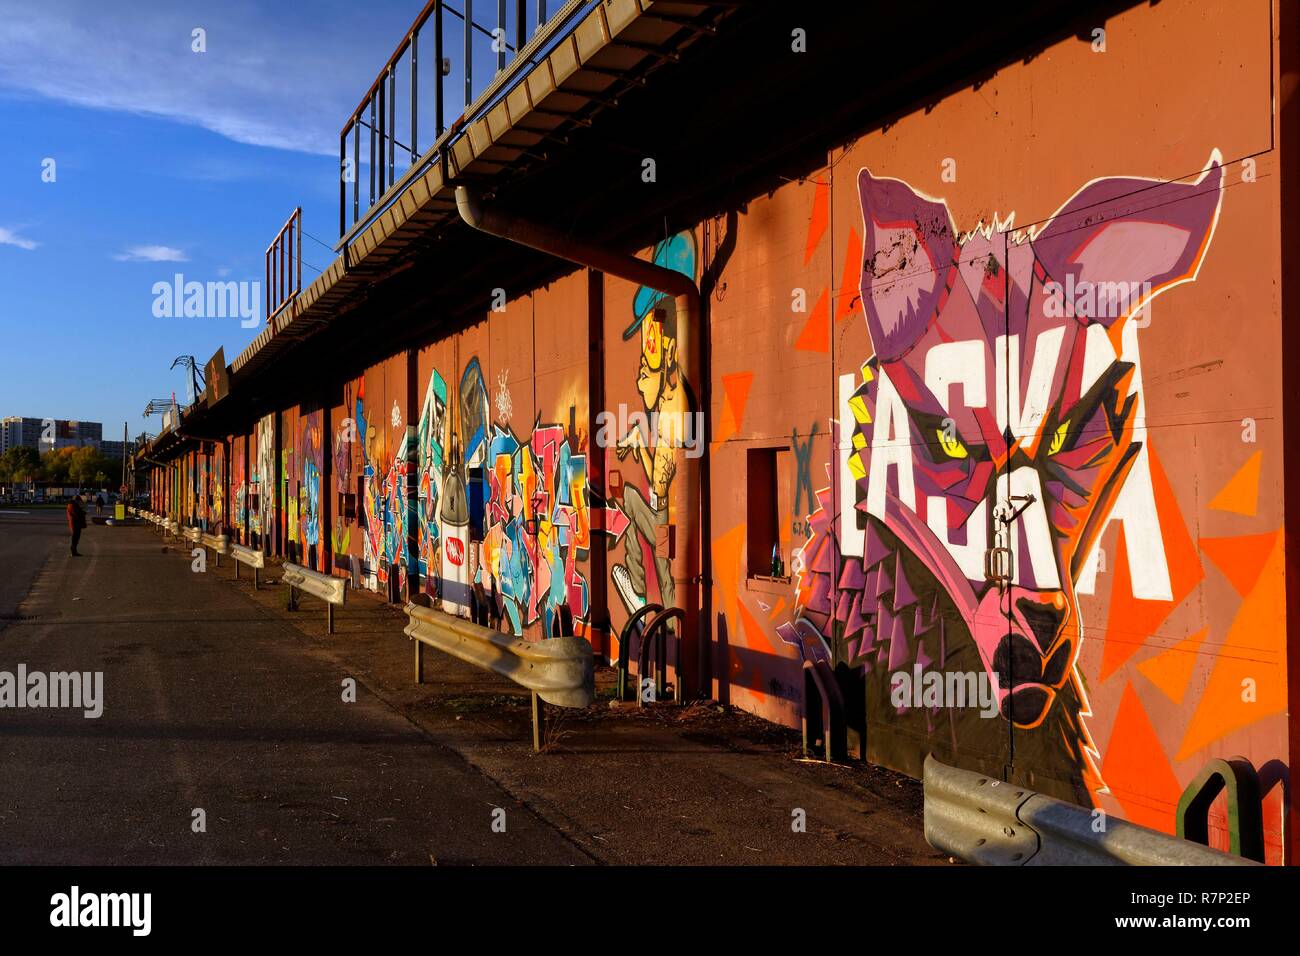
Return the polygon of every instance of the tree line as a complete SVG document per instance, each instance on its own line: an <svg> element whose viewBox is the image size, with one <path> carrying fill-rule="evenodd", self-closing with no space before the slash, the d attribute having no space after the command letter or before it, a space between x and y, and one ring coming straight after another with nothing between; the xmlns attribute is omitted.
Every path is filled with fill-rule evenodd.
<svg viewBox="0 0 1300 956"><path fill-rule="evenodd" d="M17 446L0 455L0 485L36 482L57 485L84 487L117 488L122 482L122 461L104 456L99 449L92 446L58 448L41 453L31 446Z"/></svg>

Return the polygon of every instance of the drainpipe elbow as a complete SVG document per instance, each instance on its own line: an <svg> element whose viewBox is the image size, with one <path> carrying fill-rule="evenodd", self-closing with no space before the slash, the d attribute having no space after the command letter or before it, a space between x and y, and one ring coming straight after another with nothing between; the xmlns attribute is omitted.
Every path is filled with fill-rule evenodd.
<svg viewBox="0 0 1300 956"><path fill-rule="evenodd" d="M479 197L464 186L458 186L455 193L457 209L463 221L472 228L481 230L483 221L482 212L482 207Z"/></svg>

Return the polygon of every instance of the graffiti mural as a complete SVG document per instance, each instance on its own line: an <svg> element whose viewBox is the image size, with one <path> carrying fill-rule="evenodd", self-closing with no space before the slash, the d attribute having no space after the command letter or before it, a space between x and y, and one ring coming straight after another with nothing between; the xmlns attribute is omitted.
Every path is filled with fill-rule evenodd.
<svg viewBox="0 0 1300 956"><path fill-rule="evenodd" d="M494 425L488 457L490 492L482 566L498 586L508 620L516 635L540 619L546 634L554 633L556 615L565 607L575 622L586 622L589 617L590 586L578 567L588 558L592 533L587 483L586 454L572 447L562 425L537 425L525 444L509 430Z"/></svg>
<svg viewBox="0 0 1300 956"><path fill-rule="evenodd" d="M275 455L275 414L268 414L259 420L256 432L256 450L250 482L258 496L249 516L250 532L262 536L263 548L269 547L265 537L271 534L275 524L277 485Z"/></svg>
<svg viewBox="0 0 1300 956"><path fill-rule="evenodd" d="M210 498L210 515L212 528L219 534L223 531L226 518L225 511L224 485L226 478L226 473L224 445L219 444L214 447L212 458L211 491Z"/></svg>
<svg viewBox="0 0 1300 956"><path fill-rule="evenodd" d="M804 655L820 654L868 673L868 716L909 728L916 737L952 732L973 753L996 754L1005 747L1009 724L1017 728L1015 760L1060 776L1071 799L1090 805L1103 784L1087 720L1091 708L1077 665L1083 630L1076 587L1110 518L1124 518L1135 594L1170 598L1170 583L1152 491L1134 327L1150 299L1174 285L1194 279L1211 242L1220 207L1223 176L1217 153L1195 183L1167 183L1116 177L1089 182L1041 227L1017 234L1004 227L958 234L943 201L923 196L901 181L861 171L858 184L864 235L860 292L874 351L857 376L841 375L835 488L820 492L810 540L800 555L799 603L825 644L821 649L800 640ZM973 672L992 686L1000 719L937 717L937 708L899 706L889 693L890 675L920 669Z"/></svg>
<svg viewBox="0 0 1300 956"><path fill-rule="evenodd" d="M345 556L349 554L349 547L355 516L355 502L351 514L345 503L356 500L352 497L353 465L357 434L355 415L355 405L352 400L352 385L348 382L344 392L343 413L339 418L333 439L332 452L332 472L334 480L334 491L338 497L339 505L337 512L338 519L331 523L331 542L334 556Z"/></svg>
<svg viewBox="0 0 1300 956"><path fill-rule="evenodd" d="M316 554L320 542L322 469L324 465L323 412L318 410L300 416L298 422L297 458L301 472L297 496L298 533L297 538L302 554L307 557Z"/></svg>
<svg viewBox="0 0 1300 956"><path fill-rule="evenodd" d="M425 592L435 596L440 593L437 575L431 574L431 569L440 569L442 560L439 511L445 456L444 451L446 439L448 390L446 382L438 371L433 370L425 391L417 432L418 451L417 456L418 479L417 492L419 523L418 551L420 576Z"/></svg>
<svg viewBox="0 0 1300 956"><path fill-rule="evenodd" d="M620 508L632 528L624 539L623 560L610 568L614 588L629 614L654 599L665 607L675 607L675 591L668 560L656 554L657 529L668 523L670 491L676 468L675 440L682 438L680 429L692 410L687 383L678 364L678 336L676 311L664 293L642 286L633 301L633 320L622 335L625 341L640 336L640 356L636 384L644 412L628 418L632 427L617 437L616 457L633 465L633 476L622 476ZM695 278L696 254L694 234L683 231L656 245L652 258L656 264Z"/></svg>
<svg viewBox="0 0 1300 956"><path fill-rule="evenodd" d="M372 590L386 588L392 577L403 591L406 587L407 563L405 553L406 520L404 491L407 469L405 440L391 457L387 453L384 429L368 417L366 410L364 379L358 382L355 404L355 425L361 457L362 499L358 504L363 542L363 570L366 586Z"/></svg>
<svg viewBox="0 0 1300 956"><path fill-rule="evenodd" d="M245 443L242 438L236 436L231 445L231 455L232 521L237 533L237 541L247 544L248 521L246 509L247 501Z"/></svg>

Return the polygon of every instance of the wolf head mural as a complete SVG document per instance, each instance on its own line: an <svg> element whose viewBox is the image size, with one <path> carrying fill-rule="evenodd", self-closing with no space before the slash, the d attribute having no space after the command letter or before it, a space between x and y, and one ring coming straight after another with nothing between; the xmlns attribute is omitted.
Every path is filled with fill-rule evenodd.
<svg viewBox="0 0 1300 956"><path fill-rule="evenodd" d="M1039 728L1056 707L1074 736L1074 760L1087 763L1086 696L1075 669L1081 632L1074 585L1142 448L1141 395L1123 343L1124 326L1139 322L1151 297L1196 275L1217 221L1223 177L1217 152L1194 183L1115 177L1088 182L1040 227L1012 233L1009 221L959 234L944 201L924 196L900 180L859 172L864 258L859 289L875 355L841 386L838 502L824 491L803 556L799 601L841 661L889 670L943 659L967 637L995 693L1001 718L1025 730ZM944 622L950 622L935 651L919 639ZM990 581L990 548L1008 559Z"/></svg>

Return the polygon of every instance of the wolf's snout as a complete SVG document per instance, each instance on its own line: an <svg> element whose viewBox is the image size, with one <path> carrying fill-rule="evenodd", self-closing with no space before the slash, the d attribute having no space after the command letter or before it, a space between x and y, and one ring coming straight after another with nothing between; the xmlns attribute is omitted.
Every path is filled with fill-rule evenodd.
<svg viewBox="0 0 1300 956"><path fill-rule="evenodd" d="M1052 646L1066 618L1064 601L1058 609L1055 603L1046 603L1029 598L1019 598L1017 602L1017 608L1038 644L1041 653L1046 654Z"/></svg>
<svg viewBox="0 0 1300 956"><path fill-rule="evenodd" d="M1029 682L1039 683L1042 679L1043 661L1042 656L1029 640L1021 634L1010 633L998 645L993 656L993 666L1001 687L1007 689Z"/></svg>

